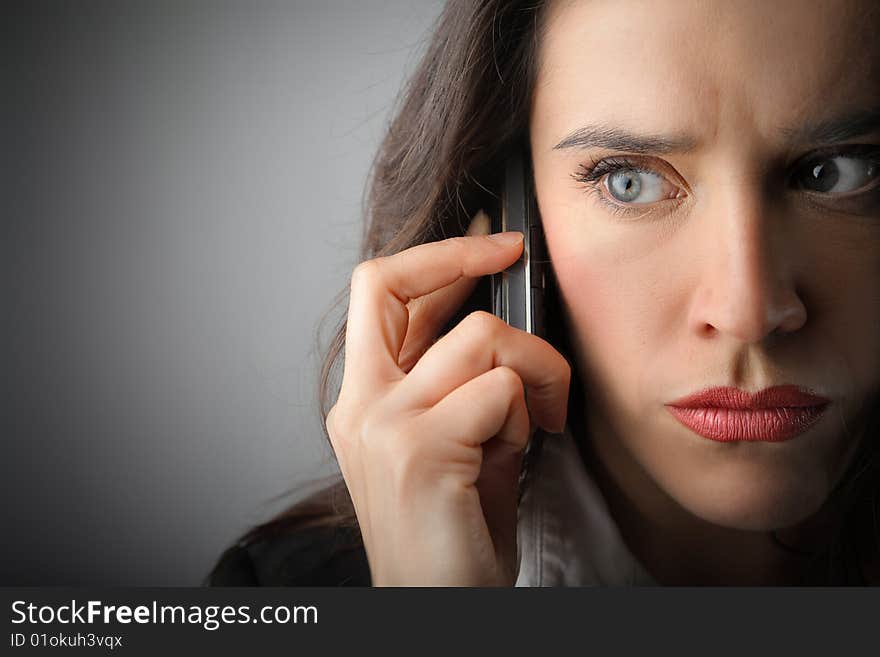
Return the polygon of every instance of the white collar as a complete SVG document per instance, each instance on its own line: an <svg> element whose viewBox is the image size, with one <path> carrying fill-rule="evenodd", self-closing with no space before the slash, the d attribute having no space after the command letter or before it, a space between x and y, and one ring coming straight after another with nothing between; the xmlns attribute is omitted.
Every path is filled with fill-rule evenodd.
<svg viewBox="0 0 880 657"><path fill-rule="evenodd" d="M536 470L519 508L517 532L519 571L515 587L579 586L658 585L627 547L600 491L587 469L568 427L563 435L546 435Z"/></svg>

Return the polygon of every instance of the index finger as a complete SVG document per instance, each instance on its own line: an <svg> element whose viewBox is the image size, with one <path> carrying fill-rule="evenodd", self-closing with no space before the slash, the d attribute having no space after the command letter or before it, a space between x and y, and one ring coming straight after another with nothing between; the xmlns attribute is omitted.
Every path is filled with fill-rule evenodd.
<svg viewBox="0 0 880 657"><path fill-rule="evenodd" d="M351 293L346 331L346 364L342 385L353 379L365 387L386 385L402 379L405 375L398 365L398 357L406 336L409 314L406 304L411 300L451 285L463 277L479 277L503 270L520 256L522 249L522 233L514 231L504 234L456 237L415 246L394 255L376 258L363 262L355 268L351 281Z"/></svg>

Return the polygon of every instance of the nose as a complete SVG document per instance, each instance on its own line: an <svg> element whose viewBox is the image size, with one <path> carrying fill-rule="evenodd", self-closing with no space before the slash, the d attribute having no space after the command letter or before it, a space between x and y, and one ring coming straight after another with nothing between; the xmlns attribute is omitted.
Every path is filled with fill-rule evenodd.
<svg viewBox="0 0 880 657"><path fill-rule="evenodd" d="M706 208L705 220L700 223L702 255L694 260L699 263L701 279L689 318L691 329L703 336L719 334L744 343L758 343L772 335L796 331L806 322L807 310L798 293L796 277L798 258L797 234L788 218L772 211L772 201L757 185L742 181L727 186L716 195L715 203Z"/></svg>

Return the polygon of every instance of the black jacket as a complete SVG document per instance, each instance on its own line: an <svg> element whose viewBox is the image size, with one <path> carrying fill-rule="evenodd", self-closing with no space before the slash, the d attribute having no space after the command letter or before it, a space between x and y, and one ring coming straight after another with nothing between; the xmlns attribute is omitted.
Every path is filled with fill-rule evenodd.
<svg viewBox="0 0 880 657"><path fill-rule="evenodd" d="M330 527L316 527L273 536L248 543L234 545L224 552L206 580L209 586L371 586L371 578L365 550L356 538L357 534L348 528Z"/></svg>

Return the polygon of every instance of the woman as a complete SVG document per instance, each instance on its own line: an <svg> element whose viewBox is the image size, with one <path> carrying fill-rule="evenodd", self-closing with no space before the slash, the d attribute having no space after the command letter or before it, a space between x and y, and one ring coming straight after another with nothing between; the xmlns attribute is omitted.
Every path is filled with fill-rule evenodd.
<svg viewBox="0 0 880 657"><path fill-rule="evenodd" d="M226 552L209 579L213 584L536 585L581 584L880 584L877 429L880 418L880 165L880 10L872 0L808 2L552 1L543 3L458 1L448 4L374 164L363 260L352 276L347 324L339 329L323 372L322 409L343 479L254 530ZM505 269L521 255L521 239L489 240L486 213L496 212L503 162L520 147L528 150L557 293L549 299L547 340L514 329L485 311L483 276ZM329 373L344 344L346 355L339 397L330 409ZM731 408L735 397L764 403L765 411ZM692 393L720 387L734 389L693 402Z"/></svg>

